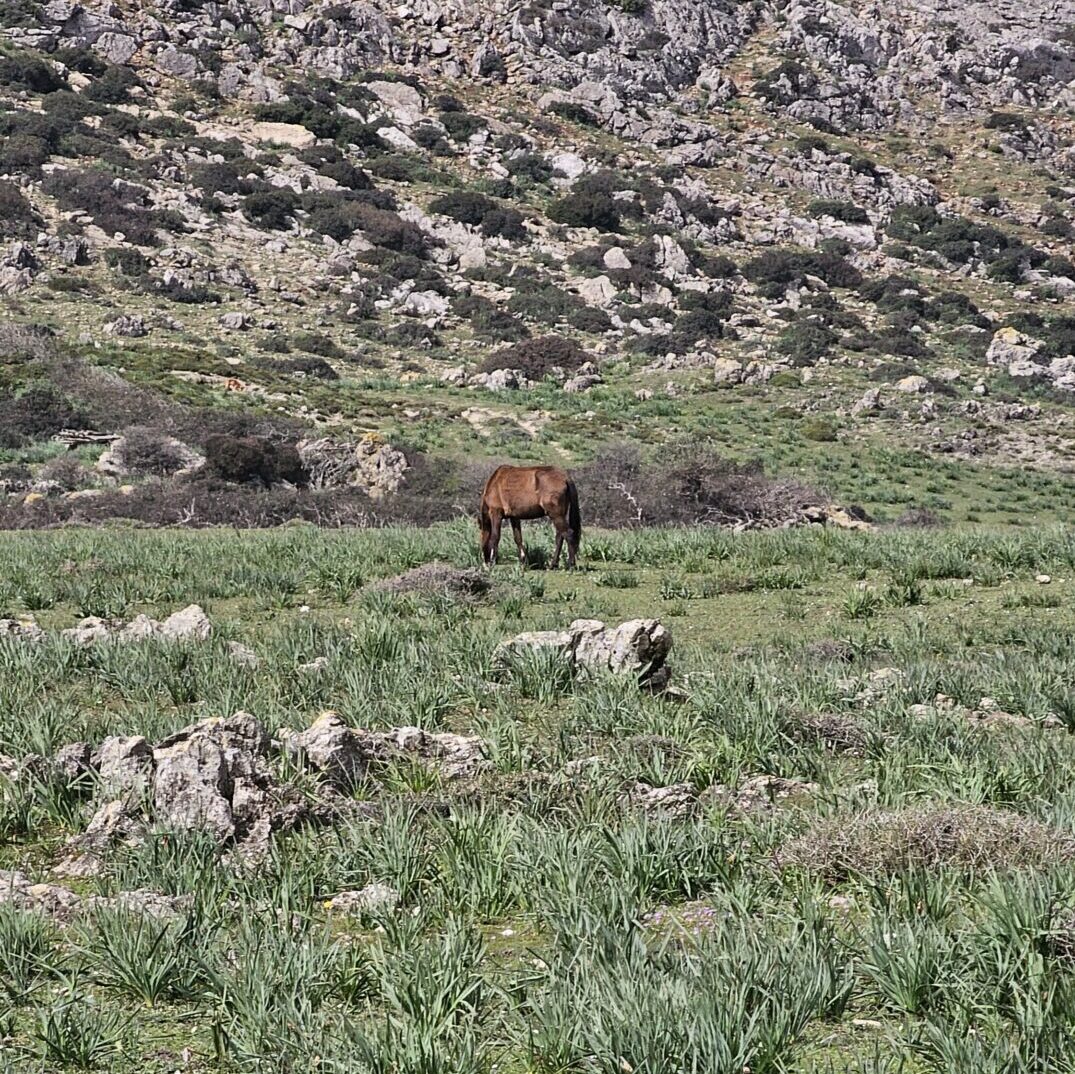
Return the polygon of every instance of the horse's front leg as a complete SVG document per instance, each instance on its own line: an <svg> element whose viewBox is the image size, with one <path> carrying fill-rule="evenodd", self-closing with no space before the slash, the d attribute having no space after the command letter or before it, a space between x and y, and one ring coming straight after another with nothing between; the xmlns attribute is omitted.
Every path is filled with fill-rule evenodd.
<svg viewBox="0 0 1075 1074"><path fill-rule="evenodd" d="M489 553L488 562L490 566L495 566L498 561L498 550L501 537L502 515L498 513L494 513L492 517L489 544Z"/></svg>

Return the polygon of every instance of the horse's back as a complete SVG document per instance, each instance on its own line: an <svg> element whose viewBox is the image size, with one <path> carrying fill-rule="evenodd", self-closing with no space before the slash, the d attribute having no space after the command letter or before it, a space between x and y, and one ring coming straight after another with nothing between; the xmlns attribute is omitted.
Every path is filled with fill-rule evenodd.
<svg viewBox="0 0 1075 1074"><path fill-rule="evenodd" d="M570 478L562 469L552 466L523 466L501 465L493 473L487 482L483 499L494 504L507 515L519 518L541 517L551 504L551 499L558 501L570 486Z"/></svg>

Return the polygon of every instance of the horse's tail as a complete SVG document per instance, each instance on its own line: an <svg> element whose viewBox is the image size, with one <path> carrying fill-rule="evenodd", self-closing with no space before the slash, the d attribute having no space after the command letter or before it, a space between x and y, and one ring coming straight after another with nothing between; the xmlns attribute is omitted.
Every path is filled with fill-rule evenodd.
<svg viewBox="0 0 1075 1074"><path fill-rule="evenodd" d="M577 487L574 481L569 478L567 483L568 501L568 525L573 535L576 548L581 540L582 532L582 524Z"/></svg>

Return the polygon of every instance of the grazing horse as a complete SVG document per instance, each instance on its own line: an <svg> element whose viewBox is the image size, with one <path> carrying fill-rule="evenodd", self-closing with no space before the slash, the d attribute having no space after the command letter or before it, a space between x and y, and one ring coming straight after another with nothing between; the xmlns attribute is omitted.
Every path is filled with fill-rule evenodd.
<svg viewBox="0 0 1075 1074"><path fill-rule="evenodd" d="M496 564L502 521L507 518L511 525L521 565L526 562L520 521L549 517L553 523L556 534L555 551L551 566L554 570L558 567L563 543L567 542L569 567L574 568L581 536L581 521L577 490L574 482L563 470L548 466L521 467L502 465L495 470L486 483L481 497L480 514L481 545L484 562L488 565Z"/></svg>

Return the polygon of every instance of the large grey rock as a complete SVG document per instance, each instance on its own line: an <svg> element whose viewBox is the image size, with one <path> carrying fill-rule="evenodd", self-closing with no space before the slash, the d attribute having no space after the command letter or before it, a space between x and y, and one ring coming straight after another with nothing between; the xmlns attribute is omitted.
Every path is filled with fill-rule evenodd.
<svg viewBox="0 0 1075 1074"><path fill-rule="evenodd" d="M364 84L365 88L374 94L394 121L405 126L411 126L422 120L423 108L421 94L411 86L401 82L374 80Z"/></svg>
<svg viewBox="0 0 1075 1074"><path fill-rule="evenodd" d="M7 639L36 642L44 639L45 633L32 616L28 616L21 618L0 618L0 641Z"/></svg>
<svg viewBox="0 0 1075 1074"><path fill-rule="evenodd" d="M672 647L672 636L656 619L634 619L612 628L597 620L576 620L564 631L524 632L500 644L493 655L494 667L508 671L516 660L531 653L542 652L569 663L573 668L635 676L641 684L657 688L667 685L669 674L666 662Z"/></svg>
<svg viewBox="0 0 1075 1074"><path fill-rule="evenodd" d="M416 727L402 727L383 732L349 728L336 712L325 712L304 732L285 730L278 733L284 749L302 757L336 786L350 785L370 771L403 761L416 761L435 770L447 780L474 775L486 765L484 745L480 738L444 732L429 732Z"/></svg>
<svg viewBox="0 0 1075 1074"><path fill-rule="evenodd" d="M370 757L360 744L359 737L342 719L337 713L329 711L320 714L309 728L302 732L281 732L280 737L285 747L299 754L331 782L344 788L351 786L365 775Z"/></svg>
<svg viewBox="0 0 1075 1074"><path fill-rule="evenodd" d="M143 796L153 778L153 750L151 744L142 736L110 736L104 740L93 754L92 765L97 771L100 795L112 799L126 796L134 800Z"/></svg>
<svg viewBox="0 0 1075 1074"><path fill-rule="evenodd" d="M138 43L134 37L128 34L111 31L107 31L98 36L93 48L112 64L121 65L128 63L138 50Z"/></svg>
<svg viewBox="0 0 1075 1074"><path fill-rule="evenodd" d="M1044 345L1041 341L1035 339L1011 327L1003 327L994 334L986 353L986 360L989 364L1010 366L1014 363L1035 365Z"/></svg>
<svg viewBox="0 0 1075 1074"><path fill-rule="evenodd" d="M212 635L212 624L203 609L198 604L192 604L170 615L160 625L160 634L164 639L175 641L185 640L204 641Z"/></svg>
<svg viewBox="0 0 1075 1074"><path fill-rule="evenodd" d="M238 840L251 833L269 806L275 782L267 762L270 740L262 725L250 714L237 713L227 719L210 719L186 728L160 743L154 751L153 806L157 822L185 830L206 829L222 842Z"/></svg>
<svg viewBox="0 0 1075 1074"><path fill-rule="evenodd" d="M200 605L192 604L159 622L144 614L140 614L128 623L115 620L105 620L98 617L88 617L82 620L74 627L62 630L62 636L78 645L86 645L101 642L132 643L155 637L168 641L205 641L212 635L212 623Z"/></svg>

